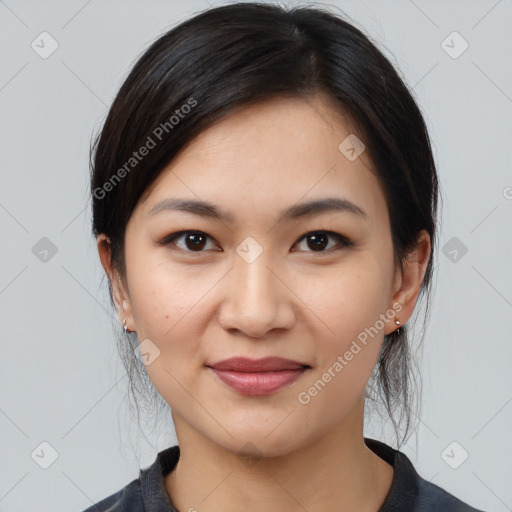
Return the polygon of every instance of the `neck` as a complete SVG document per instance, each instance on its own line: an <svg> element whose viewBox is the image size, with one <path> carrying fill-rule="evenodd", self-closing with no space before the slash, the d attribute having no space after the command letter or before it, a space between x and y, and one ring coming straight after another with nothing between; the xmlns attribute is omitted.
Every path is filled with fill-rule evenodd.
<svg viewBox="0 0 512 512"><path fill-rule="evenodd" d="M206 438L175 417L175 426L180 447L180 459L175 469L166 477L165 486L176 508L181 512L199 510L206 512L234 512L242 509L248 512L263 510L270 512L294 512L301 510L320 512L330 509L345 512L356 510L363 512L375 512L380 508L390 488L393 476L393 468L364 445L361 402L359 413L339 427L332 430L319 439L288 454L275 457L245 459Z"/></svg>

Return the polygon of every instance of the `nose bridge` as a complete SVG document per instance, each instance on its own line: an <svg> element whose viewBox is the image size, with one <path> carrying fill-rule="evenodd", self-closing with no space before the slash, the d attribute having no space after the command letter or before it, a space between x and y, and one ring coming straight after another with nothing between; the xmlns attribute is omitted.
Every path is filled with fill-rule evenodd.
<svg viewBox="0 0 512 512"><path fill-rule="evenodd" d="M275 275L275 270L271 271L272 265L270 254L263 249L255 259L246 256L255 247L250 247L247 253L243 252L244 246L242 243L235 258L234 267L231 271L225 298L220 315L221 323L225 329L236 329L244 332L248 335L256 337L265 335L268 330L278 327L286 327L291 318L290 304L286 304L285 287Z"/></svg>

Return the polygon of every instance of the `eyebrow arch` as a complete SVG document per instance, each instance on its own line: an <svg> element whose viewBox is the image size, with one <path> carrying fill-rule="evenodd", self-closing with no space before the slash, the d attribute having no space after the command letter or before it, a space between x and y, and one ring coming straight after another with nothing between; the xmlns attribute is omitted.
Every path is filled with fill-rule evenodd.
<svg viewBox="0 0 512 512"><path fill-rule="evenodd" d="M333 197L328 198L318 199L295 205L281 212L280 218L284 220L294 220L299 218L308 217L331 211L348 212L366 219L367 215L363 209L347 199ZM182 211L205 217L216 219L223 221L233 222L235 218L231 212L224 211L207 201L199 200L172 198L167 198L156 204L147 214L152 216L162 211Z"/></svg>

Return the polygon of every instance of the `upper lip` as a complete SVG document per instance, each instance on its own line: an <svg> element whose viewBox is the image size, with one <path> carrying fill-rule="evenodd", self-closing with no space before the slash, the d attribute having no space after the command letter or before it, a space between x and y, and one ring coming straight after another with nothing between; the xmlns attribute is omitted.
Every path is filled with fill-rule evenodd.
<svg viewBox="0 0 512 512"><path fill-rule="evenodd" d="M227 371L250 372L280 371L285 370L295 370L305 368L310 366L300 362L278 357L268 357L260 359L251 359L243 357L236 357L206 365L216 370Z"/></svg>

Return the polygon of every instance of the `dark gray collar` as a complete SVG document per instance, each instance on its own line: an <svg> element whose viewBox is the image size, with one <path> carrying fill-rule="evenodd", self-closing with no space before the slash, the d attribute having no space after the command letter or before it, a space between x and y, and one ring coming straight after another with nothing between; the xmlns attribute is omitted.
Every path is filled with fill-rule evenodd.
<svg viewBox="0 0 512 512"><path fill-rule="evenodd" d="M417 510L416 506L421 502L420 495L425 486L436 487L426 482L422 485L422 480L406 455L394 449L383 442L369 438L364 438L368 448L381 458L393 466L394 470L392 485L384 503L378 512L396 512L402 510L412 511ZM140 482L142 496L147 512L178 512L171 502L166 490L164 480L167 475L175 468L180 456L179 446L172 446L158 453L156 460L149 468L140 471ZM445 492L438 489L441 493Z"/></svg>

